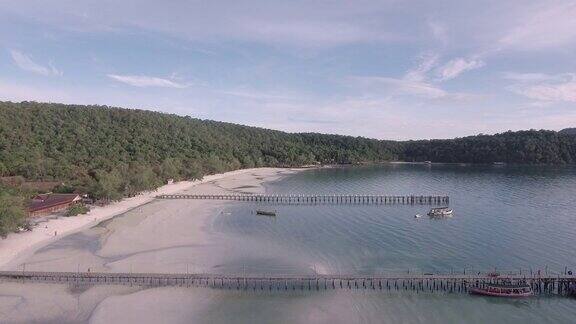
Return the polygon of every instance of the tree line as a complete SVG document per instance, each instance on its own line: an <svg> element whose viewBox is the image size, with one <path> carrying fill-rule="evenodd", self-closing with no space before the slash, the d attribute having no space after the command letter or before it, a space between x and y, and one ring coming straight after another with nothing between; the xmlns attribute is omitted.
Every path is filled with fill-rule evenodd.
<svg viewBox="0 0 576 324"><path fill-rule="evenodd" d="M357 137L311 133L292 133L143 110L124 109L105 106L92 106L29 102L0 102L0 177L20 176L28 180L61 181L66 184L55 189L61 192L82 192L100 200L116 200L143 191L155 189L168 180L198 179L206 175L242 168L269 166L291 167L312 164L348 164L389 161L393 160L482 163L500 162L534 164L560 164L573 163L576 159L576 137L551 131L535 131L509 132L493 135L480 135L447 140L413 141L388 141ZM0 209L13 199L23 201L30 192L15 192L0 186ZM22 201L14 206L23 206ZM6 214L0 212L0 219Z"/></svg>

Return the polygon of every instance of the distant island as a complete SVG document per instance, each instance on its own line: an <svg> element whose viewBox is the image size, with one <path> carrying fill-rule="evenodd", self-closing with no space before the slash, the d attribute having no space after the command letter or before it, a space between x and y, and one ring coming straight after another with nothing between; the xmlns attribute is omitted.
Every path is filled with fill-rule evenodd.
<svg viewBox="0 0 576 324"><path fill-rule="evenodd" d="M83 193L95 200L106 202L157 188L170 180L199 179L206 175L244 168L268 166L285 167L325 164L351 164L393 161L421 162L426 161L452 163L569 164L576 163L576 128L561 131L533 130L474 136L445 140L392 141L348 136L307 133L292 133L149 111L107 107L28 102L0 102L0 198L0 235L4 235L18 226L23 218L26 201L47 188L30 184L54 183L52 191L62 193Z"/></svg>

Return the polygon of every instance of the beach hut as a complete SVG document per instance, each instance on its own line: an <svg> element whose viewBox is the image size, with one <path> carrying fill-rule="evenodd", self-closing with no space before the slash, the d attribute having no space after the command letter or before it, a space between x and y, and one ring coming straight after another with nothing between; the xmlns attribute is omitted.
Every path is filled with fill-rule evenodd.
<svg viewBox="0 0 576 324"><path fill-rule="evenodd" d="M50 193L48 194L40 194L34 197L31 202L28 206L28 215L31 217L36 217L50 214L68 209L72 205L82 201L82 197L77 194L54 194Z"/></svg>

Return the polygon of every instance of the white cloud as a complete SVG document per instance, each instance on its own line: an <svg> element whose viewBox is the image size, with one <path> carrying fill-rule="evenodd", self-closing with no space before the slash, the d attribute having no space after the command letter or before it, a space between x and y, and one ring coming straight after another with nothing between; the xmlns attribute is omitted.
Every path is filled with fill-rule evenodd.
<svg viewBox="0 0 576 324"><path fill-rule="evenodd" d="M393 95L412 95L429 98L438 98L446 95L445 91L429 83L409 80L386 77L351 77L350 80L359 85L368 91L387 91Z"/></svg>
<svg viewBox="0 0 576 324"><path fill-rule="evenodd" d="M22 52L15 50L9 50L14 63L22 70L48 76L52 75L57 76L62 76L63 72L55 68L51 62L49 62L48 66L43 66L33 61L30 56Z"/></svg>
<svg viewBox="0 0 576 324"><path fill-rule="evenodd" d="M292 0L283 2L260 0L232 1L196 1L176 0L164 5L151 0L133 1L104 0L92 1L66 1L60 4L49 5L40 0L5 4L0 0L0 12L5 12L42 23L74 31L105 31L112 30L120 32L134 28L164 33L193 40L229 40L255 42L268 44L310 47L327 47L358 43L367 43L403 39L406 34L402 30L393 32L392 28L394 15L386 2L370 0L358 0L351 2L346 0L322 1Z"/></svg>
<svg viewBox="0 0 576 324"><path fill-rule="evenodd" d="M403 79L406 80L416 82L424 82L427 78L427 73L434 68L437 64L439 57L436 53L423 53L419 58L420 61L416 68L409 70L405 75Z"/></svg>
<svg viewBox="0 0 576 324"><path fill-rule="evenodd" d="M441 82L453 79L457 77L464 72L482 67L486 64L478 58L473 58L469 59L461 58L452 59L441 66L439 66L439 61L440 57L437 53L429 52L419 56L419 62L416 67L407 71L402 80L430 85L434 83ZM434 73L438 75L438 79L430 76Z"/></svg>
<svg viewBox="0 0 576 324"><path fill-rule="evenodd" d="M483 98L483 96L467 93L449 92L441 88L438 84L439 82L454 78L465 71L481 67L484 63L478 60L465 60L460 58L450 61L443 66L438 68L439 55L435 53L430 52L422 54L418 58L419 62L416 67L407 71L402 78L397 78L377 76L361 77L358 76L349 78L353 84L358 85L365 91L370 92L370 95L383 93L389 96L412 96L426 99L428 103L434 102L441 103L469 103L477 100ZM434 72L440 71L441 79L434 79L429 76Z"/></svg>
<svg viewBox="0 0 576 324"><path fill-rule="evenodd" d="M517 81L517 83L511 86L509 89L514 92L528 98L543 102L576 102L576 74L572 73L567 73L555 75L551 75L536 73L514 74L505 74L505 78Z"/></svg>
<svg viewBox="0 0 576 324"><path fill-rule="evenodd" d="M539 5L532 8L525 14L519 17L517 25L499 39L499 43L502 47L516 49L543 49L562 46L576 42L576 3L570 1L569 3L550 5Z"/></svg>
<svg viewBox="0 0 576 324"><path fill-rule="evenodd" d="M576 81L572 81L559 84L550 84L530 86L519 91L522 94L532 99L544 101L555 101L576 102Z"/></svg>
<svg viewBox="0 0 576 324"><path fill-rule="evenodd" d="M506 72L502 75L504 79L516 81L521 82L531 82L544 81L554 79L554 77L547 74L539 73L522 73L510 72Z"/></svg>
<svg viewBox="0 0 576 324"><path fill-rule="evenodd" d="M347 79L351 81L349 85L359 87L366 95L389 98L401 96L415 97L425 99L429 103L433 102L438 103L469 103L482 98L482 96L467 93L449 92L442 89L430 83L413 81L402 79L383 77L351 77Z"/></svg>
<svg viewBox="0 0 576 324"><path fill-rule="evenodd" d="M108 74L107 76L112 79L132 86L139 87L153 87L176 88L185 88L189 86L189 85L166 79L155 77L146 76L138 75L126 75Z"/></svg>
<svg viewBox="0 0 576 324"><path fill-rule="evenodd" d="M480 68L486 64L482 60L476 59L470 59L458 58L450 61L441 67L437 69L437 72L441 81L451 80L457 77L464 72L467 71Z"/></svg>

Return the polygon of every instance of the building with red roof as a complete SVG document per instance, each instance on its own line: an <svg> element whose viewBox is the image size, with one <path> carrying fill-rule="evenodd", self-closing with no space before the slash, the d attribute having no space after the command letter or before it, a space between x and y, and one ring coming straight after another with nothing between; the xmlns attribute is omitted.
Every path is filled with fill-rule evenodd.
<svg viewBox="0 0 576 324"><path fill-rule="evenodd" d="M51 194L40 194L34 197L28 207L28 215L31 217L36 217L50 214L68 209L72 205L81 201L82 199L80 195L76 194Z"/></svg>

